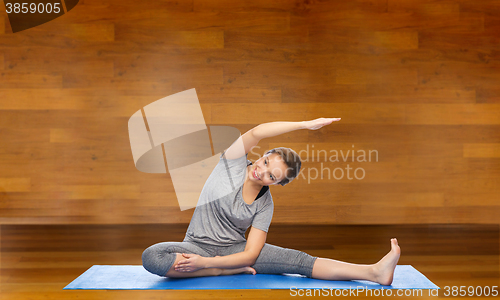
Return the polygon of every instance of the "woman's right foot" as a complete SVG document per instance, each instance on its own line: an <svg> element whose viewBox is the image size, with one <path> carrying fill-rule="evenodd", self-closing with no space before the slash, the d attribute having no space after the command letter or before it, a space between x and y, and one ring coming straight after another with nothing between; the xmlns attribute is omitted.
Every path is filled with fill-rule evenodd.
<svg viewBox="0 0 500 300"><path fill-rule="evenodd" d="M382 285L392 285L394 271L400 256L401 251L396 238L392 238L391 241L391 251L387 254L378 262L373 266L375 277L375 282L376 282Z"/></svg>

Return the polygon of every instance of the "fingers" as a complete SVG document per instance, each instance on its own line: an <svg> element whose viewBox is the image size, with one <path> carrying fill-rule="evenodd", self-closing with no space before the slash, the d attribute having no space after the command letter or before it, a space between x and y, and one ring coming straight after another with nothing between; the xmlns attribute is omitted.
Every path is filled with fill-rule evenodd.
<svg viewBox="0 0 500 300"><path fill-rule="evenodd" d="M194 267L188 266L175 266L175 271L180 272L193 272L195 270Z"/></svg>
<svg viewBox="0 0 500 300"><path fill-rule="evenodd" d="M182 260L178 262L177 262L176 266L182 266L186 265L190 263L190 260L188 259L184 259L186 260Z"/></svg>
<svg viewBox="0 0 500 300"><path fill-rule="evenodd" d="M325 119L327 120L321 124L319 128L323 126L328 125L334 122L335 121L339 121L342 119L340 118L327 118L329 119Z"/></svg>
<svg viewBox="0 0 500 300"><path fill-rule="evenodd" d="M334 121L338 121L342 119L340 118L318 118L320 119L316 119L319 120Z"/></svg>
<svg viewBox="0 0 500 300"><path fill-rule="evenodd" d="M188 270L189 266L188 263L190 262L186 261L181 261L177 263L174 268L177 271L184 271Z"/></svg>
<svg viewBox="0 0 500 300"><path fill-rule="evenodd" d="M327 124L331 124L332 122L339 121L342 119L340 118L329 118L328 120L327 118L327 123L325 123L325 125Z"/></svg>
<svg viewBox="0 0 500 300"><path fill-rule="evenodd" d="M313 121L339 121L342 119L340 118L320 118L312 120Z"/></svg>
<svg viewBox="0 0 500 300"><path fill-rule="evenodd" d="M340 118L321 118L314 120L316 122L312 123L316 125L311 125L313 126L309 129L318 129L322 127L323 126L328 125L335 121L339 121L342 119Z"/></svg>

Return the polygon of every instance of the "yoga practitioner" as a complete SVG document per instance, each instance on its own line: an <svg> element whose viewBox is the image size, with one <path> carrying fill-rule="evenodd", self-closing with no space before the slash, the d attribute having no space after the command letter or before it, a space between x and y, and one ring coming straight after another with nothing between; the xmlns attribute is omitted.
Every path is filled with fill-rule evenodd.
<svg viewBox="0 0 500 300"><path fill-rule="evenodd" d="M335 121L341 118L321 118L310 121L294 122L273 122L260 124L245 133L221 154L219 162L208 178L203 188L183 242L163 242L152 245L142 253L143 267L150 272L160 276L173 277L191 277L225 275L244 273L280 274L285 273L301 274L311 278L327 280L367 280L389 286L393 280L393 274L400 255L400 249L395 238L391 239L391 249L379 262L372 264L354 264L326 258L314 257L302 251L271 245L265 242L274 207L269 187L278 184L284 186L296 177L300 171L301 163L299 155L291 149L281 147L269 150L259 159L253 163L247 159L248 153L262 139L301 129L316 130ZM251 226L247 240L244 233Z"/></svg>

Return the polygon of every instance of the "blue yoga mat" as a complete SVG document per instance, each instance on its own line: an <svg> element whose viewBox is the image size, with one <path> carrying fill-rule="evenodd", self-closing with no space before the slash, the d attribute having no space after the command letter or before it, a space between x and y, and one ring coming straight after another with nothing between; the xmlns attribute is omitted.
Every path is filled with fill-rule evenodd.
<svg viewBox="0 0 500 300"><path fill-rule="evenodd" d="M187 278L168 278L155 275L145 270L142 265L94 265L63 289L111 289L115 290L128 289L132 290L139 289L161 289L194 290L233 289L288 289L292 288L301 289L358 289L362 288L369 289L440 289L421 273L410 265L397 265L395 271L392 285L386 286L363 280L349 281L333 281L314 279L296 274L275 275L267 274L244 274Z"/></svg>

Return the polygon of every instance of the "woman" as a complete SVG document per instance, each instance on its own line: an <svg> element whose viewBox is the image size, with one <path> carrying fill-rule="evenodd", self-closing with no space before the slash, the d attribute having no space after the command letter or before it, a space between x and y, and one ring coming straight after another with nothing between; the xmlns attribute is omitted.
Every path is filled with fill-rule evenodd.
<svg viewBox="0 0 500 300"><path fill-rule="evenodd" d="M311 278L327 280L368 280L384 285L390 285L393 280L393 274L400 255L400 249L396 239L391 239L391 251L375 264L367 265L353 264L325 258L314 257L302 251L275 246L265 243L268 229L272 218L273 204L269 186L280 184L285 185L298 175L301 165L300 158L293 150L286 148L277 148L270 150L253 164L247 158L248 152L262 139L300 129L316 130L341 118L320 118L311 121L295 122L274 122L261 124L246 132L221 155L219 162L205 183L183 242L165 242L152 245L142 253L143 267L150 272L160 276L173 277L190 277L224 275L243 273L252 273L279 274L286 273L301 274ZM251 226L247 240L244 235L246 230Z"/></svg>

